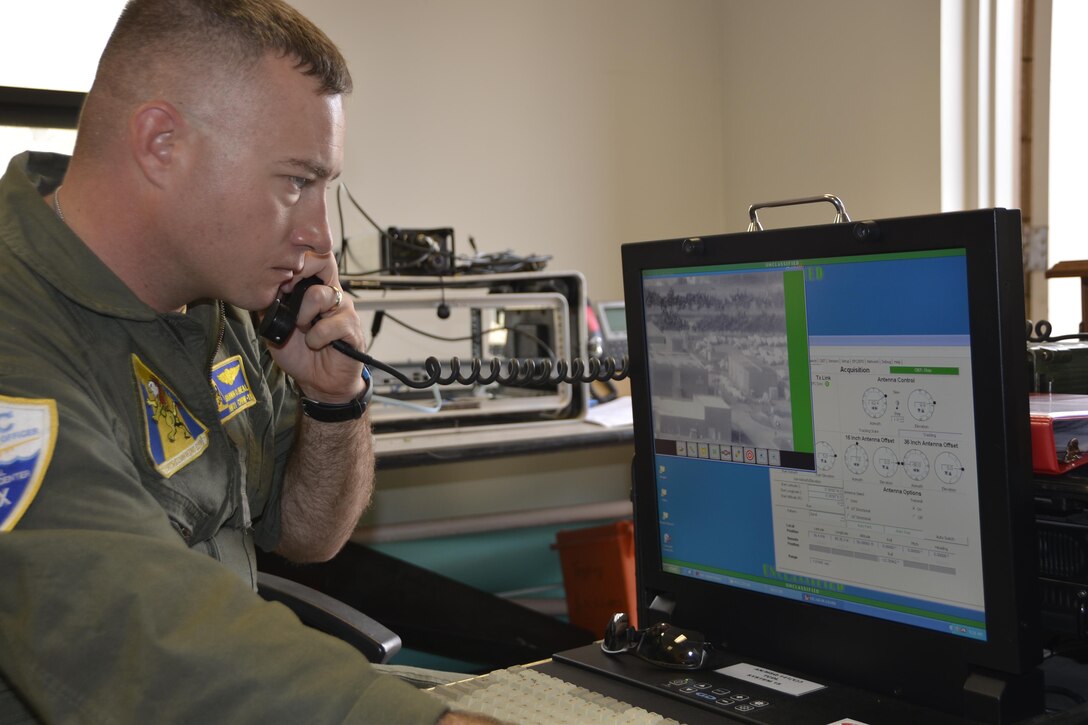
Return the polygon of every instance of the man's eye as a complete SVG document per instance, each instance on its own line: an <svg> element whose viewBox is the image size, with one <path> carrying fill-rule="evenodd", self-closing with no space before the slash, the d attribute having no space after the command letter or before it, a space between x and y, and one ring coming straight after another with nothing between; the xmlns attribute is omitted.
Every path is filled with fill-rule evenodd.
<svg viewBox="0 0 1088 725"><path fill-rule="evenodd" d="M311 180L303 177L293 176L289 176L288 178L291 184L301 191L303 189L311 183Z"/></svg>

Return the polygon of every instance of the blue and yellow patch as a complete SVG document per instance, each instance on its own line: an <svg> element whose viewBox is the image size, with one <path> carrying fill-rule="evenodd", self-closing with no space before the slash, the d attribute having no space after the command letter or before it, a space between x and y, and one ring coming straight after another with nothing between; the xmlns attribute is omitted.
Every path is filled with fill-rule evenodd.
<svg viewBox="0 0 1088 725"><path fill-rule="evenodd" d="M256 399L247 378L241 356L237 355L215 365L211 372L211 381L216 394L219 419L223 424L242 411L256 404Z"/></svg>
<svg viewBox="0 0 1088 725"><path fill-rule="evenodd" d="M146 420L146 437L148 452L158 473L168 478L200 456L208 448L209 442L207 428L191 414L173 391L136 356L132 355L133 368L141 396L141 401Z"/></svg>
<svg viewBox="0 0 1088 725"><path fill-rule="evenodd" d="M28 399L0 396L0 532L11 531L23 515L38 492L52 456L57 434L57 417L55 401L48 399Z"/></svg>

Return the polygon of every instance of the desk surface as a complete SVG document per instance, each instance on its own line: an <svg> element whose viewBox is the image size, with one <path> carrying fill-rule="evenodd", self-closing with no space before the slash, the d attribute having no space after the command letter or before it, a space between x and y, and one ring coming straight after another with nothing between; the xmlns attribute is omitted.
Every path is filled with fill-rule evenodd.
<svg viewBox="0 0 1088 725"><path fill-rule="evenodd" d="M485 426L393 433L380 433L374 434L378 469L445 463L457 461L543 452L552 450L628 444L634 439L632 426L605 427L578 419L573 420L521 423L502 426Z"/></svg>

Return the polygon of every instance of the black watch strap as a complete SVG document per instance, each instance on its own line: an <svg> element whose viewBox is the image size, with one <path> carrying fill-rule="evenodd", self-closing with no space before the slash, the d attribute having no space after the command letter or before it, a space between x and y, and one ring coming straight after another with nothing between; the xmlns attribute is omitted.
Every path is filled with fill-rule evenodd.
<svg viewBox="0 0 1088 725"><path fill-rule="evenodd" d="M363 393L357 398L346 403L338 404L323 403L304 397L299 400L304 414L316 421L333 423L359 419L364 414L373 395L373 386L369 370L364 366L362 376L366 383L366 387Z"/></svg>

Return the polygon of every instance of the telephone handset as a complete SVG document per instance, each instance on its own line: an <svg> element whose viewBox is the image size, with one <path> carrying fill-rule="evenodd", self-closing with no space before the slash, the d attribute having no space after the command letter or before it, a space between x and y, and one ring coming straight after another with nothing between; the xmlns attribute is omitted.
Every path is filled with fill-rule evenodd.
<svg viewBox="0 0 1088 725"><path fill-rule="evenodd" d="M305 290L316 284L324 284L318 276L312 276L303 279L298 282L290 293L281 293L267 309L258 327L259 334L278 345L282 345L296 325L302 300Z"/></svg>
<svg viewBox="0 0 1088 725"><path fill-rule="evenodd" d="M449 360L450 375L442 375L442 366L437 357L431 356L424 361L426 376L422 379L412 379L400 371L356 350L342 340L336 340L331 343L334 348L360 362L388 373L407 386L416 389L425 389L437 384L448 385L456 382L462 385L499 383L510 386L530 384L589 383L596 381L621 380L627 377L629 361L625 354L618 369L614 357L602 359L590 356L587 362L575 357L569 365L565 360L558 360L553 364L551 360L521 360L514 358L506 361L506 371L501 360L494 358L488 362L489 372L482 372L483 362L476 357L468 363L469 372L463 374L460 361L456 356ZM259 334L278 345L282 345L296 325L303 294L311 285L324 283L318 276L301 279L290 292L281 294L266 311L258 327Z"/></svg>
<svg viewBox="0 0 1088 725"><path fill-rule="evenodd" d="M258 333L278 345L282 345L295 327L305 290L316 284L324 284L317 275L300 280L290 293L280 293L266 311L258 327ZM300 405L305 415L322 422L334 423L357 420L364 414L374 392L371 377L359 353L342 340L336 340L331 345L339 351L363 362L362 376L366 384L363 395L345 404L328 404L300 396Z"/></svg>
<svg viewBox="0 0 1088 725"><path fill-rule="evenodd" d="M267 309L258 327L259 334L277 345L282 345L296 326L304 293L309 287L325 283L316 275L301 279L289 293L281 293ZM365 364L385 369L385 367L368 356L356 350L343 340L335 340L330 344L337 350ZM369 376L364 369L364 378Z"/></svg>

